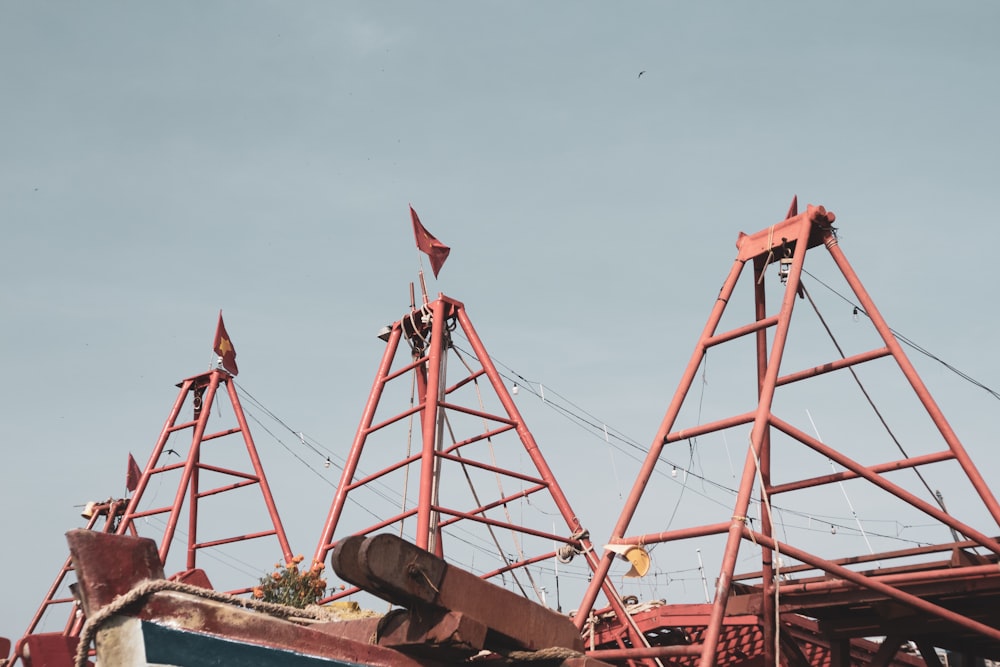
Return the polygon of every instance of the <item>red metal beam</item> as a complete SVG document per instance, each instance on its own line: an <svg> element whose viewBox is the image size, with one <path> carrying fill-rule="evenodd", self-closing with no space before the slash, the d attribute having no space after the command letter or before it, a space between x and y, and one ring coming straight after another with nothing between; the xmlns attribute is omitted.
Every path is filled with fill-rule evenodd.
<svg viewBox="0 0 1000 667"><path fill-rule="evenodd" d="M743 537L755 541L790 557L818 568L861 587L875 591L889 598L921 611L941 618L957 626L1000 642L1000 630L976 621L887 584L877 578L863 575L816 556L805 551L777 541L761 533L745 528ZM995 573L996 565L988 567Z"/></svg>
<svg viewBox="0 0 1000 667"><path fill-rule="evenodd" d="M996 523L1000 527L1000 505L972 460L908 358L899 342L870 297L837 243L836 238L832 237L827 244L830 254L850 285L866 313L890 350L901 370L934 423Z"/></svg>
<svg viewBox="0 0 1000 667"><path fill-rule="evenodd" d="M923 500L829 446L775 417L771 417L771 422L773 426L823 455L882 489L894 495L919 510L977 542L980 546L1000 555L1000 542L959 521L936 506Z"/></svg>
<svg viewBox="0 0 1000 667"><path fill-rule="evenodd" d="M714 306L680 382L645 459L610 537L610 541L621 540L626 534L643 493L654 471L665 443L705 354L705 340L713 335L724 312L726 304L731 297L743 266L743 261L737 260L733 265ZM582 630L601 590L616 554L609 550L604 550L591 582L580 604L575 623Z"/></svg>

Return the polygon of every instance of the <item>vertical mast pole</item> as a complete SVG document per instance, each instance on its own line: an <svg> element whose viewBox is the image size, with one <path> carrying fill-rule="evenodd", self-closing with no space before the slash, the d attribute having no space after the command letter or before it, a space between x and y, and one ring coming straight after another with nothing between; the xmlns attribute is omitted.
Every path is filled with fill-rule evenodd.
<svg viewBox="0 0 1000 667"><path fill-rule="evenodd" d="M704 648L698 667L710 667L714 666L724 616L740 546L747 527L746 519L752 492L762 452L767 444L767 433L770 428L771 409L784 348L787 338L796 295L812 224L811 216L803 216L797 225L795 237L797 253L794 258L780 308L769 358L760 388L758 404L750 436L750 444L729 530L718 581L715 599L704 637Z"/></svg>
<svg viewBox="0 0 1000 667"><path fill-rule="evenodd" d="M443 362L445 322L445 303L439 298L431 306L432 327L430 344L427 357L427 383L421 424L422 436L422 449L416 542L417 546L425 550L432 551L432 515L434 511L435 472L437 467L438 425Z"/></svg>
<svg viewBox="0 0 1000 667"><path fill-rule="evenodd" d="M775 638L780 629L774 622L775 608L773 594L774 584L773 553L771 549L762 546L761 552L762 570L762 618L764 665L775 665ZM761 480L760 501L761 532L770 537L773 532L770 506L765 501L767 490L770 485L771 464L770 447L770 427L764 431L764 441L760 457L760 474ZM765 256L756 256L754 262L755 320L760 321L767 317L766 302L766 292L764 283L765 273L768 263ZM768 363L768 351L767 328L757 330L755 336L757 367L758 401L760 401L766 378Z"/></svg>

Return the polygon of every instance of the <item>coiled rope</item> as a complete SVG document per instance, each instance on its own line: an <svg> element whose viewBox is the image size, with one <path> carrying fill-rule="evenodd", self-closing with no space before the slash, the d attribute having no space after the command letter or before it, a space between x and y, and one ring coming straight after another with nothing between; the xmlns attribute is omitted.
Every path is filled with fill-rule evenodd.
<svg viewBox="0 0 1000 667"><path fill-rule="evenodd" d="M154 593L164 591L178 592L269 614L278 617L303 622L330 620L331 614L329 610L317 606L301 609L280 604L238 597L229 594L169 580L148 580L137 585L123 595L116 598L110 603L88 618L81 631L75 658L75 667L86 667L89 656L90 646L99 630L108 619L126 609L135 605Z"/></svg>

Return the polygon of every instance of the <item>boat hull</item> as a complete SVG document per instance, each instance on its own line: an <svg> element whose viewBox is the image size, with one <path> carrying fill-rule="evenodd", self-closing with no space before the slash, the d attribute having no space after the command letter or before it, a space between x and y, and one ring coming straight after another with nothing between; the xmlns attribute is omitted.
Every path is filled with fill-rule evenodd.
<svg viewBox="0 0 1000 667"><path fill-rule="evenodd" d="M357 667L363 663L326 656L311 655L287 649L235 640L225 637L191 631L133 617L119 617L99 632L98 642L102 662L123 667L145 667L150 664L188 667Z"/></svg>

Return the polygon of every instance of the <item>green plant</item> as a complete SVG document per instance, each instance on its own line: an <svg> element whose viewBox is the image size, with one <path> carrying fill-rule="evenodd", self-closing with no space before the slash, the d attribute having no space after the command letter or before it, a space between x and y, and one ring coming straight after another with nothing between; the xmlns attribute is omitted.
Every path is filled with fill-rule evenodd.
<svg viewBox="0 0 1000 667"><path fill-rule="evenodd" d="M254 587L252 593L254 598L269 602L300 608L317 603L326 593L327 583L322 575L324 567L321 562L314 562L308 570L301 570L300 565L304 556L298 555L286 564L276 563L274 572L261 578L258 586Z"/></svg>

